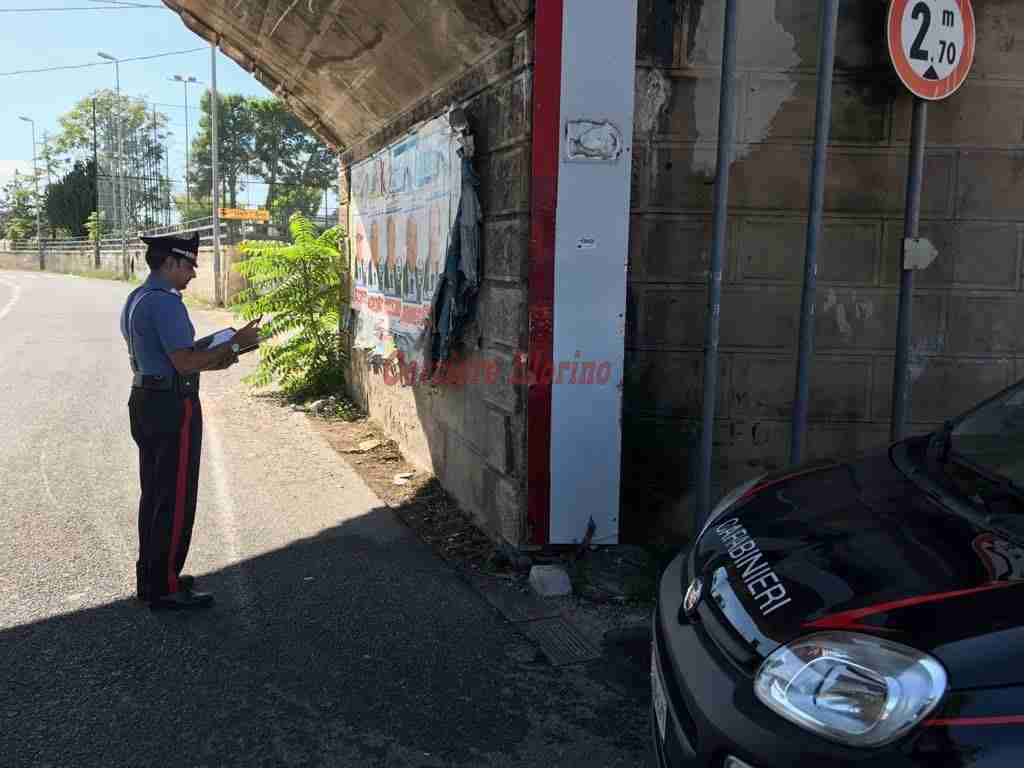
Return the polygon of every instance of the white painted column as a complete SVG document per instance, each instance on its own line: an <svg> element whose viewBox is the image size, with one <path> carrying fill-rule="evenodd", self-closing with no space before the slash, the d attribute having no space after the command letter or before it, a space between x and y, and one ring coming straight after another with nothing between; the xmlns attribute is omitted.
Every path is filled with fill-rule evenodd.
<svg viewBox="0 0 1024 768"><path fill-rule="evenodd" d="M551 386L550 509L549 544L573 543L584 539L591 518L596 525L593 543L612 544L618 542L621 460L621 419L634 101L637 0L564 0L560 132L554 259L553 347L554 377Z"/></svg>

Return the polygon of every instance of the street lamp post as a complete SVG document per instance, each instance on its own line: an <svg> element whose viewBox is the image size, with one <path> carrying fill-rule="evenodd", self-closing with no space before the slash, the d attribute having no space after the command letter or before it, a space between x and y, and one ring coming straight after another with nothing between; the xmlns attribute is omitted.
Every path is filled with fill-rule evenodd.
<svg viewBox="0 0 1024 768"><path fill-rule="evenodd" d="M116 102L118 110L117 129L117 149L114 167L115 175L113 190L114 205L117 216L116 221L121 234L122 267L126 278L128 272L126 247L124 207L124 192L121 188L121 161L123 153L123 137L119 81L119 59L109 54L102 52L97 52L98 57L114 62L115 68Z"/></svg>
<svg viewBox="0 0 1024 768"><path fill-rule="evenodd" d="M41 234L40 211L42 203L39 195L38 182L38 174L36 154L36 141L34 120L25 116L19 116L20 120L30 123L32 128L33 166L33 173L36 204L36 221L37 241L39 256L39 266L40 270L45 270L45 259Z"/></svg>
<svg viewBox="0 0 1024 768"><path fill-rule="evenodd" d="M189 172L189 137L188 130L189 126L188 111L188 84L197 84L200 82L194 76L188 75L181 75L175 74L170 80L184 83L185 97L185 180L186 202L186 214L190 206L190 195L188 178Z"/></svg>

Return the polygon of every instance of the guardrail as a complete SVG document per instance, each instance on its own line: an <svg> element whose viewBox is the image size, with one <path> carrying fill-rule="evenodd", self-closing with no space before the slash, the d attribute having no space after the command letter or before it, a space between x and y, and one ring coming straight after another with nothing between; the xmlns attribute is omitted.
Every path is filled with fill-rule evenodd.
<svg viewBox="0 0 1024 768"><path fill-rule="evenodd" d="M119 249L124 245L130 248L139 247L139 237L179 234L199 232L201 246L213 246L213 216L208 216L166 226L153 228L126 234L124 244L120 235L108 235L100 239L99 247L100 251ZM245 240L288 240L287 234L277 232L273 225L249 221L220 220L220 240L222 245L234 245ZM42 240L43 253L54 253L91 248L95 250L96 244L89 236ZM0 250L18 253L38 253L40 246L35 239L16 242L0 241ZM334 224L336 216L316 217L313 222L320 226Z"/></svg>

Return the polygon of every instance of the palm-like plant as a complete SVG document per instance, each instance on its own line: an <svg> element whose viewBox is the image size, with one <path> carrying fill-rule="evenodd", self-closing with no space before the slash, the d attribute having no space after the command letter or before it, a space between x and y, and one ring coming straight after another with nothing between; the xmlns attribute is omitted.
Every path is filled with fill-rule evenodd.
<svg viewBox="0 0 1024 768"><path fill-rule="evenodd" d="M348 263L344 231L337 226L318 234L311 221L296 213L288 221L293 243L270 241L246 241L239 246L246 259L233 266L249 283L231 304L246 321L264 315L262 340L278 339L277 343L261 345L259 367L245 382L262 387L276 379L284 392L292 397L311 396L337 390L342 386L344 354L338 335L340 317L348 302Z"/></svg>

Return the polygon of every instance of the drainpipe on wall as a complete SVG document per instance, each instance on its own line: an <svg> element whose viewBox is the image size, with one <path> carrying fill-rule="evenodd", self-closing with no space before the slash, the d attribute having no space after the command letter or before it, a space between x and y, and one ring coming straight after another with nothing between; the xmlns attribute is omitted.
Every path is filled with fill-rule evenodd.
<svg viewBox="0 0 1024 768"><path fill-rule="evenodd" d="M714 237L710 266L704 364L703 413L697 499L696 531L710 514L711 498L711 469L713 438L718 387L718 377L722 273L727 243L729 178L733 158L736 115L736 88L737 0L726 0L723 48L717 159L717 176L715 186L713 233Z"/></svg>
<svg viewBox="0 0 1024 768"><path fill-rule="evenodd" d="M802 462L808 415L809 387L809 374L813 355L815 324L815 302L818 248L821 237L824 206L824 193L828 143L830 131L832 91L839 0L822 0L819 24L820 46L819 50L815 145L812 165L804 276L798 347L798 364L791 433L790 460L793 465Z"/></svg>

